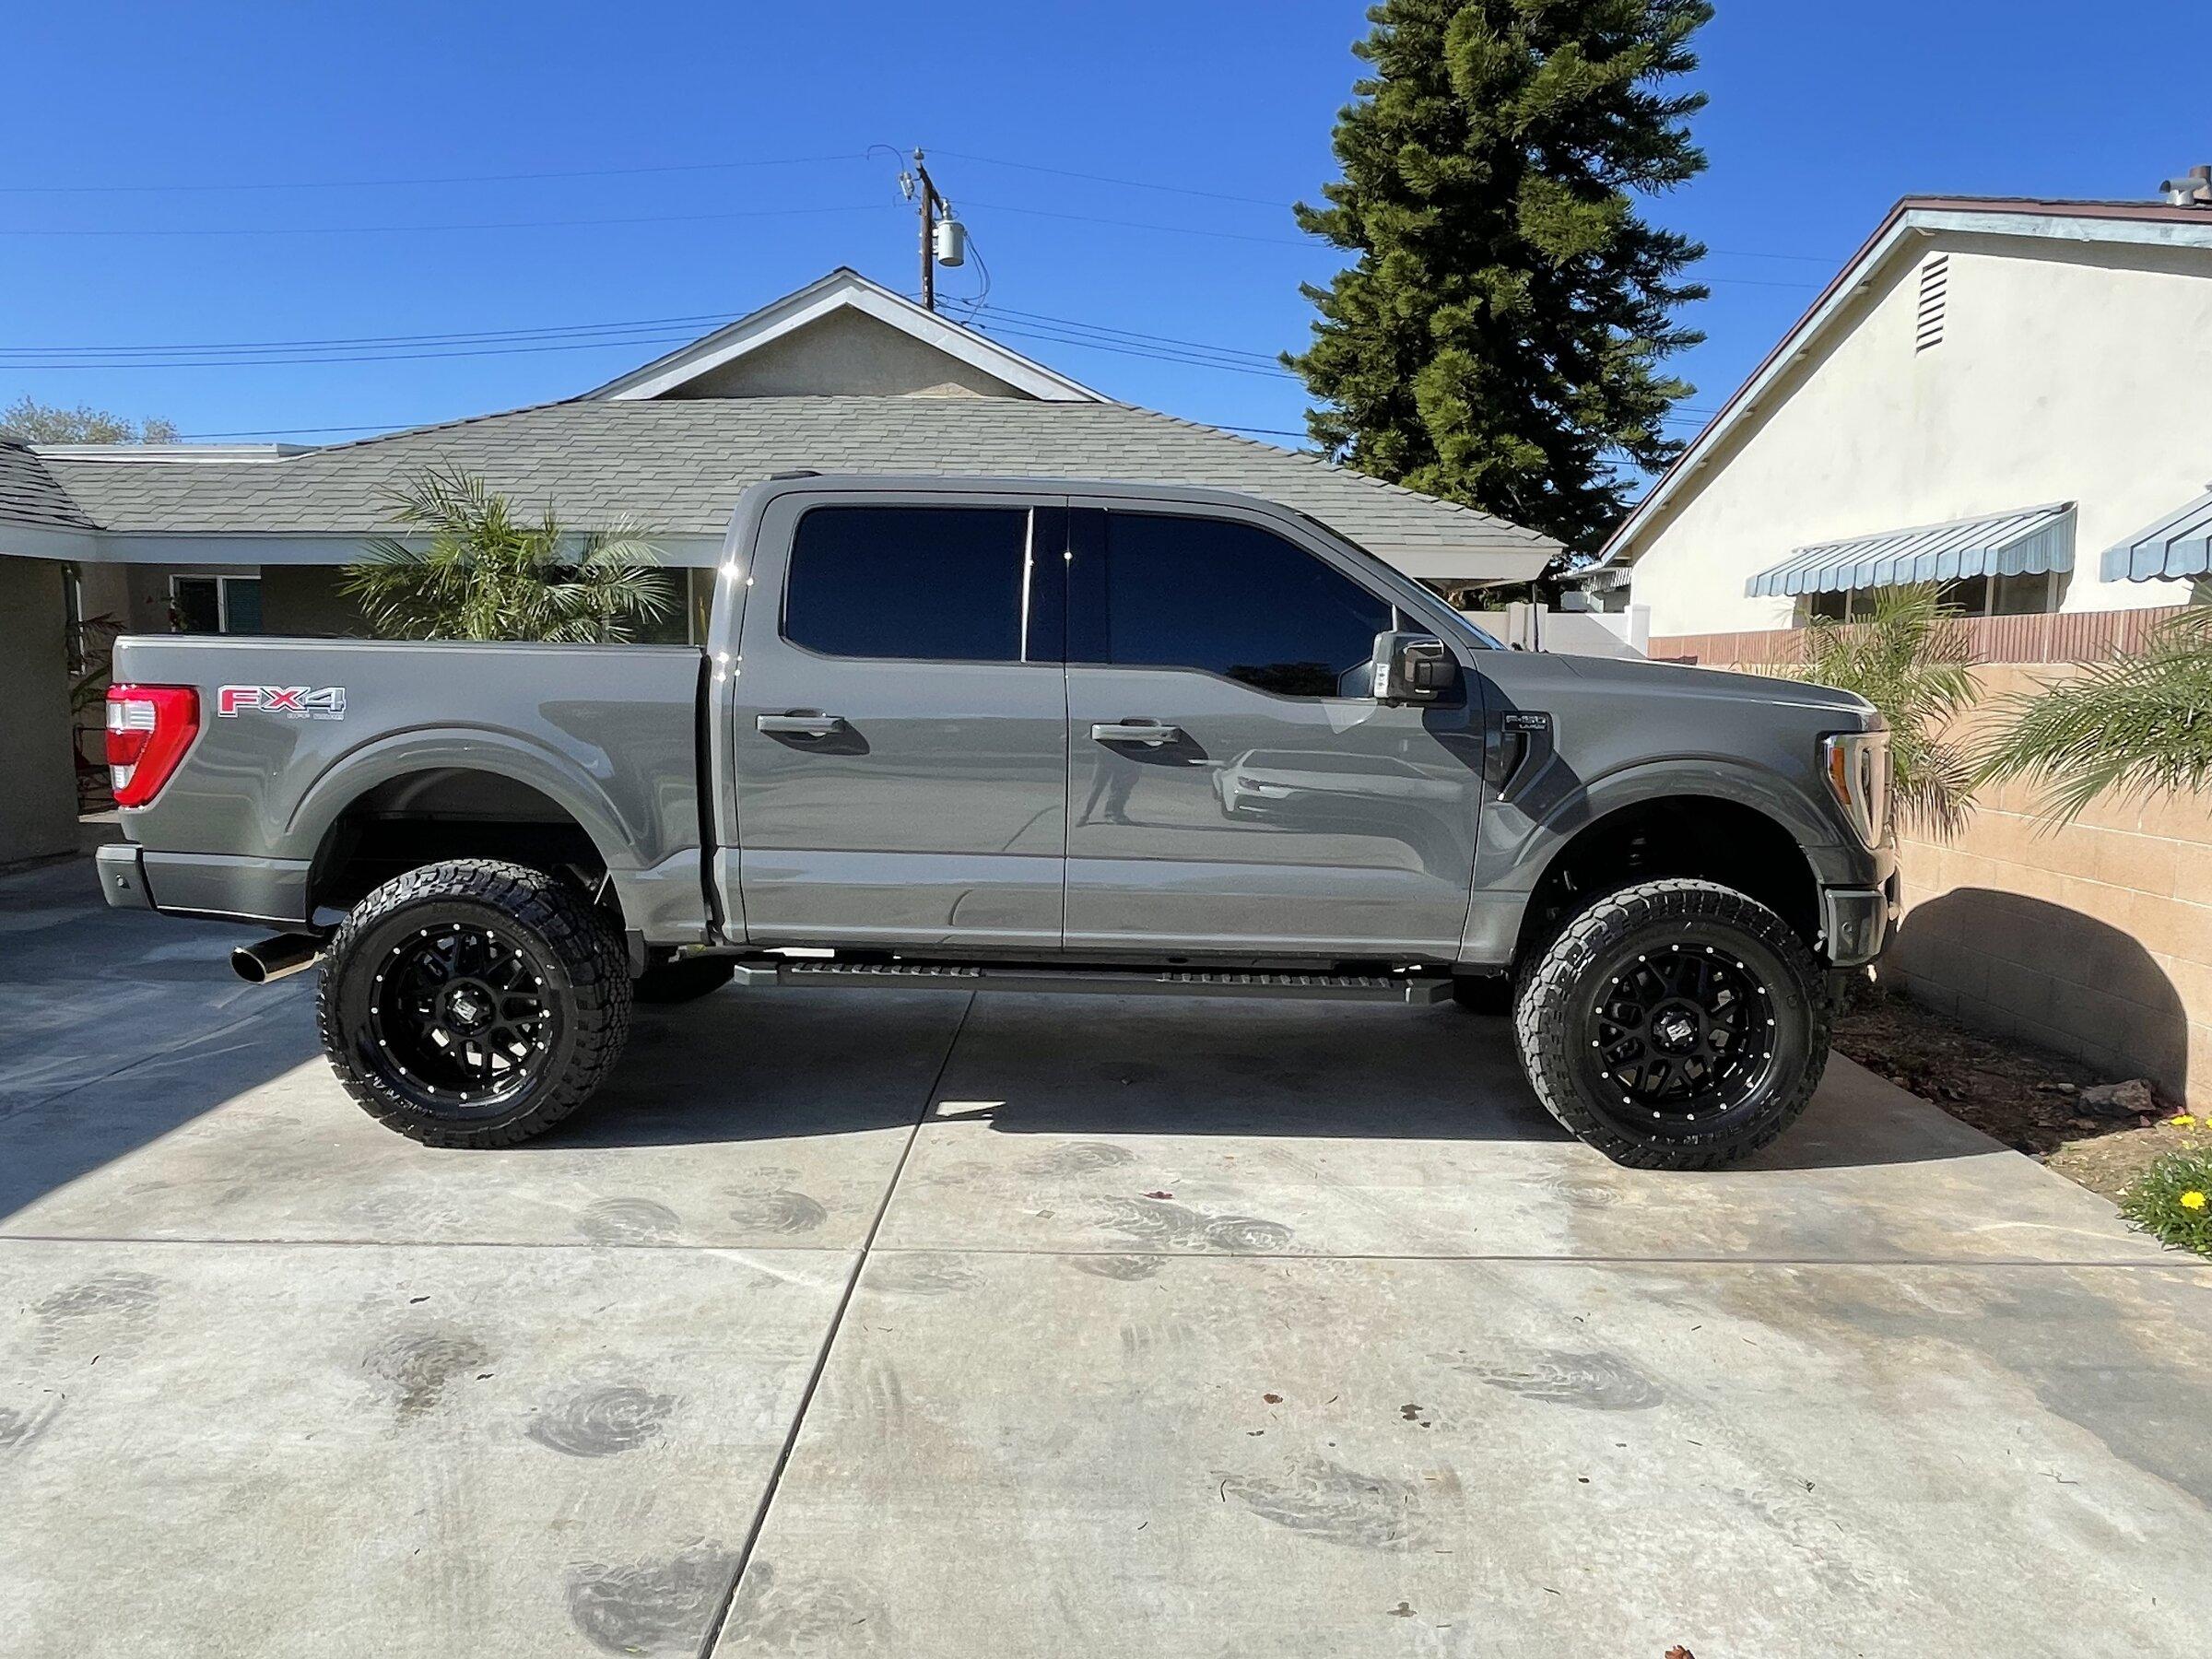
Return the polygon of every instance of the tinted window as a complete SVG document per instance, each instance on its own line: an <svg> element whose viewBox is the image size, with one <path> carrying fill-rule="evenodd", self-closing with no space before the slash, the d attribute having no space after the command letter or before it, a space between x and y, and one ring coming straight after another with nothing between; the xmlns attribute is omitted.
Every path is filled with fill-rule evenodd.
<svg viewBox="0 0 2212 1659"><path fill-rule="evenodd" d="M879 507L822 507L804 513L794 535L784 603L783 634L790 641L811 650L836 656L991 662L1020 662L1023 583L1029 518L1024 510Z"/></svg>
<svg viewBox="0 0 2212 1659"><path fill-rule="evenodd" d="M1102 628L1091 628L1088 655L1118 665L1177 666L1211 672L1280 696L1325 697L1342 694L1346 675L1370 663L1376 635L1393 627L1394 607L1310 554L1257 527L1224 521L1110 512L1106 517ZM1097 583L1088 593L1097 604Z"/></svg>

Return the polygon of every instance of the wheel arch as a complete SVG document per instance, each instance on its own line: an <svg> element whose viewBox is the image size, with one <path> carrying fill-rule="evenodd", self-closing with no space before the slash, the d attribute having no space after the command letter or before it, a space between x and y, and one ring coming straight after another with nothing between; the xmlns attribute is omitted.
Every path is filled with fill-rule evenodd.
<svg viewBox="0 0 2212 1659"><path fill-rule="evenodd" d="M1816 954L1821 942L1820 872L1799 830L1771 811L1765 800L1754 805L1739 792L1674 788L1638 792L1571 827L1558 826L1522 910L1512 952L1516 965L1545 944L1577 912L1603 894L1650 880L1677 877L1710 881L1741 891L1777 912Z"/></svg>

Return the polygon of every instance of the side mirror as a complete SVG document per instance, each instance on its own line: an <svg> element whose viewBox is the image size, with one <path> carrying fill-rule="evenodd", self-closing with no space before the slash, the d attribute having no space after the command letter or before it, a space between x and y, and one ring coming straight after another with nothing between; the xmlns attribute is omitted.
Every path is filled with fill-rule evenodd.
<svg viewBox="0 0 2212 1659"><path fill-rule="evenodd" d="M1374 700L1384 704L1419 704L1440 701L1454 689L1458 682L1458 665L1441 640L1430 634L1413 632L1385 632L1376 637L1372 660Z"/></svg>

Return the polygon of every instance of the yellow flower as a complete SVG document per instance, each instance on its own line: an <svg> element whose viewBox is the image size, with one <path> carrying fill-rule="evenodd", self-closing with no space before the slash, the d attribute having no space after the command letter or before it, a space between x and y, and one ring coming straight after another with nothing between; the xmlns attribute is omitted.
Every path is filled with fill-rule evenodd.
<svg viewBox="0 0 2212 1659"><path fill-rule="evenodd" d="M2198 1121L2194 1115L2183 1112L2168 1120L2171 1125L2187 1128L2196 1126Z"/></svg>
<svg viewBox="0 0 2212 1659"><path fill-rule="evenodd" d="M2192 1211L2200 1211L2206 1208L2207 1202L2206 1194L2200 1190L2192 1190L2181 1194L2179 1202L2183 1207Z"/></svg>

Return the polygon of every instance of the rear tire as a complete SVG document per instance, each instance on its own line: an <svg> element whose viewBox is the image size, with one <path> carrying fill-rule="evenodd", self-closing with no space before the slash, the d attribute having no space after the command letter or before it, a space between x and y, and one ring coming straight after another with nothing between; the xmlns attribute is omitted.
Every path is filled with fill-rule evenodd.
<svg viewBox="0 0 2212 1659"><path fill-rule="evenodd" d="M335 1072L353 1099L384 1125L429 1146L509 1147L542 1133L589 1099L618 1057L630 1028L631 984L621 943L580 893L545 872L499 861L453 860L416 869L376 888L339 924L319 972L318 1030Z"/></svg>
<svg viewBox="0 0 2212 1659"><path fill-rule="evenodd" d="M669 1005L687 1003L714 992L733 980L735 965L730 958L697 957L653 964L634 982L634 999L641 1004Z"/></svg>
<svg viewBox="0 0 2212 1659"><path fill-rule="evenodd" d="M1820 1079L1829 1051L1829 1011L1817 964L1798 935L1772 911L1734 889L1699 880L1671 879L1643 883L1602 898L1571 921L1524 970L1514 1005L1515 1030L1524 1068L1541 1102L1565 1128L1624 1165L1673 1170L1712 1169L1735 1162L1773 1140L1801 1113Z"/></svg>

